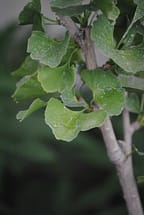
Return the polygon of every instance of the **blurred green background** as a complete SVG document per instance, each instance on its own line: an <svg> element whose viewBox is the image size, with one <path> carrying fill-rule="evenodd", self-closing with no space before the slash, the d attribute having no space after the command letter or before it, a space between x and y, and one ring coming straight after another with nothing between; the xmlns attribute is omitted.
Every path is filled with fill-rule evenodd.
<svg viewBox="0 0 144 215"><path fill-rule="evenodd" d="M55 140L51 132L44 122L42 115L42 111L37 112L27 119L22 124L17 121L15 116L18 111L27 107L27 103L17 104L12 100L11 96L15 89L16 79L11 76L11 72L17 68L23 61L26 54L26 49L27 39L30 34L30 29L22 27L13 24L2 29L0 33L0 215L126 215L127 213L121 190L115 170L107 158L105 147L99 130L95 129L88 132L83 132L71 143L59 142ZM135 176L144 175L144 157L138 155L134 153L134 160ZM144 149L144 129L142 129L135 134L134 139L135 144L142 152ZM121 118L116 116L113 120L115 130L118 138L122 138ZM144 183L138 185L143 203L144 203Z"/></svg>

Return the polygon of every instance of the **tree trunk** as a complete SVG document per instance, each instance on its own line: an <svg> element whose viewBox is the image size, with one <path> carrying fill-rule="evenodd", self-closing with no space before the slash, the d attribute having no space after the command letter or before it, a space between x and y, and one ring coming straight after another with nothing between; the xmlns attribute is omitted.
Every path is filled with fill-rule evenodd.
<svg viewBox="0 0 144 215"><path fill-rule="evenodd" d="M127 142L123 142L123 146L120 147L120 146L114 135L111 123L109 119L106 119L106 120L104 124L101 128L101 130L104 140L109 158L116 168L118 176L121 186L123 192L129 215L143 215L143 212L140 199L135 180L133 172L132 160L132 156L130 151L126 153L127 149L131 148L131 146L127 148ZM129 130L128 130L124 132L129 132ZM128 139L131 140L130 136Z"/></svg>
<svg viewBox="0 0 144 215"><path fill-rule="evenodd" d="M120 166L116 166L117 171L120 182L123 192L125 201L126 201L127 208L130 215L143 215L142 207L141 204L137 188L135 181L135 179L133 173L132 159L131 154Z"/></svg>
<svg viewBox="0 0 144 215"><path fill-rule="evenodd" d="M122 189L129 214L130 215L143 215L143 212L140 199L135 180L133 172L132 159L131 149L132 141L132 134L130 130L130 124L128 116L126 116L128 115L124 116L124 128L125 144L124 142L122 147L118 142L115 136L113 128L111 122L109 118L106 119L103 126L101 127L101 131L106 145L107 151L109 158L116 168L118 176ZM87 68L91 70L97 67L95 52L94 51L94 46L90 38L90 32L89 28L87 28L85 33L86 37L86 41L82 44L82 48L85 56L87 67Z"/></svg>

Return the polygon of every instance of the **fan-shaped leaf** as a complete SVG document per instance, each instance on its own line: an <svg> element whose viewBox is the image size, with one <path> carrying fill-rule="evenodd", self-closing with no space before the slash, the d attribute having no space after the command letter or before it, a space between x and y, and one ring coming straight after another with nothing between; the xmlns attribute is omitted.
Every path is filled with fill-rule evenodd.
<svg viewBox="0 0 144 215"><path fill-rule="evenodd" d="M82 77L85 82L93 92L93 97L96 102L110 114L108 115L116 115L120 114L124 105L124 100L125 102L124 95L124 90L121 88L119 80L109 71L104 71L101 69L95 69L97 70L90 71L84 70L82 73Z"/></svg>
<svg viewBox="0 0 144 215"><path fill-rule="evenodd" d="M40 81L41 85L43 88L47 93L56 92L61 92L65 90L66 89L72 89L73 85L74 87L75 79L75 75L74 68L73 66L69 67L67 64L60 67L54 68L44 67L38 70L38 80Z"/></svg>
<svg viewBox="0 0 144 215"><path fill-rule="evenodd" d="M37 31L34 31L29 39L28 44L28 48L27 50L30 54L31 52L31 58L35 60L39 60L40 62L41 63L47 65L52 68L56 67L60 64L62 60L64 55L66 54L69 42L69 36L67 35L63 41L57 41L48 37L45 33Z"/></svg>
<svg viewBox="0 0 144 215"><path fill-rule="evenodd" d="M41 7L40 0L32 0L31 2L27 4L21 12L19 16L19 20L21 25L32 24L33 24L33 30L37 30L44 31L43 22L41 12Z"/></svg>
<svg viewBox="0 0 144 215"><path fill-rule="evenodd" d="M19 68L12 73L12 75L20 77L22 77L26 75L29 75L35 72L36 72L37 69L39 64L38 61L33 60L29 57L31 56L27 56L25 59L25 60Z"/></svg>
<svg viewBox="0 0 144 215"><path fill-rule="evenodd" d="M122 50L115 49L115 47L113 35L113 27L107 19L107 18L102 15L98 19L94 24L92 30L91 36L94 41L96 42L96 46L100 49L103 54L109 58L110 58L123 69L127 72L131 73L135 73L144 70L144 63L143 65L144 57L144 45L140 47L136 47Z"/></svg>
<svg viewBox="0 0 144 215"><path fill-rule="evenodd" d="M128 97L126 101L126 107L128 111L135 113L140 113L140 101L138 95L134 93L131 93Z"/></svg>
<svg viewBox="0 0 144 215"><path fill-rule="evenodd" d="M20 80L17 84L17 87L12 97L18 102L19 101L21 101L27 99L38 97L46 94L42 88L38 80L37 79L37 74L33 74L33 75L26 76Z"/></svg>
<svg viewBox="0 0 144 215"><path fill-rule="evenodd" d="M65 107L59 100L52 98L51 98L48 103L45 113L45 118L46 124L48 124L52 130L56 138L59 139L66 141L70 141L74 139L78 134L81 130L84 131L92 128L101 126L106 116L106 114L104 110L99 110L95 112L91 113L83 113L83 111L73 111Z"/></svg>
<svg viewBox="0 0 144 215"><path fill-rule="evenodd" d="M128 88L136 89L144 91L144 78L137 77L132 75L122 75L122 74L118 76L118 78L120 81L122 86Z"/></svg>

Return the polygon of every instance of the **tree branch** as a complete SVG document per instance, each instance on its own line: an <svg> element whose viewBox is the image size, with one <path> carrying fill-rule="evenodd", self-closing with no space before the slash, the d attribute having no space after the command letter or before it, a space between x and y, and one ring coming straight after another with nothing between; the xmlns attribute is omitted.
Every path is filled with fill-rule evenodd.
<svg viewBox="0 0 144 215"><path fill-rule="evenodd" d="M82 46L81 41L80 34L80 30L79 28L73 21L69 16L63 16L59 15L59 17L62 23L70 33L74 39L79 45L80 47Z"/></svg>
<svg viewBox="0 0 144 215"><path fill-rule="evenodd" d="M123 151L118 143L118 142L115 135L112 125L112 124L109 118L107 118L104 123L101 127L100 130L101 128L102 135L106 146L108 157L109 155L109 158L113 164L117 166L124 162L125 158L125 153L124 155Z"/></svg>
<svg viewBox="0 0 144 215"><path fill-rule="evenodd" d="M126 156L123 152L117 140L111 123L110 118L107 117L102 127L101 126L101 131L103 136L109 158L115 166L116 167L120 182L122 188L129 213L129 215L143 215L143 212L136 185L133 173L132 160L131 156ZM77 26L71 19L70 17L63 17L61 16L60 18L65 26L70 32L75 40L80 46L84 54L87 66L89 70L95 69L97 65L96 61L96 57L94 49L94 46L90 38L90 29L89 27L85 28L85 38L81 37L79 33L80 33L80 29ZM132 135L132 129L130 129L130 120L127 112L125 112L124 115L124 128L125 132L124 135L126 148L126 152L128 152L131 147L131 138L127 135L128 131L130 131L130 135ZM133 126L133 130L135 128L134 124ZM127 128L130 130L125 130Z"/></svg>
<svg viewBox="0 0 144 215"><path fill-rule="evenodd" d="M66 16L59 16L62 23L68 30L71 34L74 39L79 45L81 48L85 56L86 64L87 64L87 68L91 70L96 68L97 66L97 64L95 54L94 46L91 45L90 34L90 27L88 27L81 29L76 25L70 17Z"/></svg>
<svg viewBox="0 0 144 215"><path fill-rule="evenodd" d="M141 126L137 121L136 121L132 123L130 121L130 117L129 110L128 112L125 108L123 111L123 126L124 140L127 144L126 145L127 149L126 147L127 153L130 152L132 143L132 137L134 133L135 132L142 127Z"/></svg>

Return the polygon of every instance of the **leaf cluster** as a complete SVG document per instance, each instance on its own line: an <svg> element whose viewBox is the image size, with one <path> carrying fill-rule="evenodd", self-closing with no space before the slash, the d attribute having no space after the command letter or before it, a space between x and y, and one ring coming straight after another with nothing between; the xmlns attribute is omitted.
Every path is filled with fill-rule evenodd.
<svg viewBox="0 0 144 215"><path fill-rule="evenodd" d="M12 74L21 78L17 84L16 90L13 95L14 99L18 102L24 99L34 99L28 109L18 113L17 118L21 121L35 111L43 107L46 107L44 116L46 124L50 126L56 138L67 141L71 141L82 131L101 126L107 116L119 115L125 106L130 111L138 114L139 123L143 124L143 117L144 105L142 93L144 88L144 81L143 77L144 65L143 21L144 17L144 2L141 0L136 0L130 4L133 16L128 9L127 15L131 24L127 25L120 39L116 35L116 29L119 34L118 25L119 27L123 16L123 10L119 1L111 0L93 0L86 4L81 0L77 1L61 0L50 0L51 9L59 16L70 16L75 23L83 29L91 25L91 39L95 42L96 46L108 59L108 63L100 68L97 68L91 71L87 69L79 47L73 40L67 31L63 39L59 40L55 38L50 38L45 30L43 23L44 17L41 13L41 6L40 1L34 0L27 4L21 13L19 18L21 24L33 24L33 31L28 41L27 52L30 54L20 68ZM85 99L83 95L82 90L85 86L91 95L89 99ZM129 89L140 92L139 95L133 92L126 97L125 91L129 91ZM54 23L61 24L60 20L56 19ZM51 20L48 16L47 20Z"/></svg>

